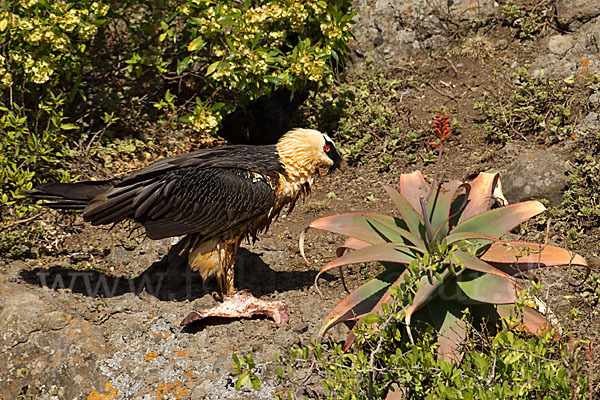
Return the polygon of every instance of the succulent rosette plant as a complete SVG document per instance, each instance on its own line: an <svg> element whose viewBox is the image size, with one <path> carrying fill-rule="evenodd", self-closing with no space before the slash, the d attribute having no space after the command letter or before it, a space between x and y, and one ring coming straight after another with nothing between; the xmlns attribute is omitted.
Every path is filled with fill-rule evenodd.
<svg viewBox="0 0 600 400"><path fill-rule="evenodd" d="M437 333L440 344L438 353L445 358L458 360L461 356L459 348L466 338L469 321L463 315L467 308L470 316L488 322L496 321L501 317L516 317L529 332L538 333L550 328L550 314L540 301L518 302L521 293L533 269L558 266L580 266L589 268L584 258L568 250L551 245L517 241L503 241L501 237L520 224L545 211L545 207L538 201L529 201L508 205L502 194L499 174L481 173L468 184L455 180L436 185L437 171L431 186L419 171L401 175L398 190L390 185L383 185L396 208L397 216L363 212L329 216L315 220L308 227L344 235L349 238L337 249L337 258L325 265L315 279L325 272L351 264L380 262L386 270L354 290L335 307L324 320L319 333L320 338L334 325L343 322L353 326L344 345L345 350L354 342L357 327L369 320L376 320L385 305L393 302L393 294L399 294L402 302L404 322L411 340L411 323L416 320L430 324ZM450 132L437 126L440 155L443 142ZM439 126L448 126L447 116L445 121ZM405 292L399 291L398 286L403 287Z"/></svg>

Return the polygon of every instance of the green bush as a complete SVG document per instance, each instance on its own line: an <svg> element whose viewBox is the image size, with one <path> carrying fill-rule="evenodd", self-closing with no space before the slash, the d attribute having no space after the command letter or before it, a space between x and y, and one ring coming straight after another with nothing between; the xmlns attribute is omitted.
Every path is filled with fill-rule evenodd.
<svg viewBox="0 0 600 400"><path fill-rule="evenodd" d="M323 385L324 391L317 389L312 393L322 393L318 398L337 399L385 399L391 390L400 394L392 398L419 399L585 399L593 398L592 367L589 363L593 356L593 349L584 341L575 341L566 334L558 337L555 330L539 335L530 335L515 320L505 319L500 321L495 332L481 332L479 328L469 324L468 338L464 348L464 358L458 363L438 357L439 342L435 340L436 335L432 327L423 326L421 333L414 343L405 342L406 328L402 320L402 301L395 300L382 314L384 322L369 322L357 330L357 346L350 351L343 351L341 344L332 342L322 344L314 341L309 345L291 348L287 354L275 357L275 362L254 362L252 354L242 357L234 356L234 374L238 390L245 385L258 390L264 367L277 372L278 386L288 390L277 394L278 399L291 399L299 376L304 377L302 384L308 381ZM462 318L470 318L467 312Z"/></svg>
<svg viewBox="0 0 600 400"><path fill-rule="evenodd" d="M333 132L340 141L342 155L352 163L360 161L366 162L368 156L373 156L377 152L380 163L388 164L396 151L405 150L409 161L415 161L414 151L422 134L422 130L416 130L406 123L409 117L397 111L397 99L401 96L401 92L411 86L412 82L391 78L380 71L368 68L363 71L355 71L343 76L334 91L324 91L308 101L312 113L306 117L310 123L325 132Z"/></svg>
<svg viewBox="0 0 600 400"><path fill-rule="evenodd" d="M106 14L107 6L89 1L71 2L39 2L35 0L27 0L18 2L4 2L0 14L0 41L3 51L0 60L0 214L8 208L20 216L29 209L19 204L18 189L30 189L37 173L40 179L48 177L59 180L68 179L68 174L58 166L61 158L70 150L66 143L68 131L78 129L76 125L68 122L67 112L74 99L81 91L80 84L84 69L90 65L89 55L86 50L103 21L99 18Z"/></svg>
<svg viewBox="0 0 600 400"><path fill-rule="evenodd" d="M102 138L103 143L129 135L155 135L164 122L169 132L194 131L207 135L216 132L223 114L279 87L319 90L331 86L335 70L343 65L347 52L353 13L349 11L350 1L232 0L221 1L199 0L178 2L165 0L127 1L21 0L0 5L0 146L0 215L4 217L24 213L30 208L19 206L18 191L44 180L71 179L58 165L72 157L89 155L92 147Z"/></svg>

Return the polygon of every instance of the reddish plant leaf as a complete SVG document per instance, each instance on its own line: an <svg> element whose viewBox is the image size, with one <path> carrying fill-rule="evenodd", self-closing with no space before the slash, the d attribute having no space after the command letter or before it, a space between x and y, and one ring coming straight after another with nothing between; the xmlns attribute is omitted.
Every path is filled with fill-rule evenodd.
<svg viewBox="0 0 600 400"><path fill-rule="evenodd" d="M545 332L552 328L546 317L533 308L525 306L522 307L519 314L515 313L514 305L497 305L496 310L501 317L510 318L514 318L521 322L526 330L531 333L538 334Z"/></svg>
<svg viewBox="0 0 600 400"><path fill-rule="evenodd" d="M474 216L456 226L450 233L469 232L477 232L497 237L500 237L521 223L544 211L545 207L538 201L527 201L492 210Z"/></svg>
<svg viewBox="0 0 600 400"><path fill-rule="evenodd" d="M373 228L378 231L381 235L386 236L389 242L398 242L402 240L407 245L411 244L420 248L426 250L425 242L418 236L408 231L397 226L397 221L394 221L394 225L389 225L389 221L383 221L376 217L367 217L369 221L373 224Z"/></svg>
<svg viewBox="0 0 600 400"><path fill-rule="evenodd" d="M459 224L474 216L489 210L492 203L495 197L499 198L499 200L507 204L501 190L500 182L498 173L481 173L469 183L471 187L471 192L468 203L463 211L459 220Z"/></svg>
<svg viewBox="0 0 600 400"><path fill-rule="evenodd" d="M434 298L443 288L441 284L450 276L451 272L449 269L445 269L441 274L441 281L434 277L424 276L419 280L419 287L413 299L413 303L406 308L405 315L407 325L410 325L411 318L414 313Z"/></svg>
<svg viewBox="0 0 600 400"><path fill-rule="evenodd" d="M482 246L495 242L499 241L499 239L493 236L477 232L460 232L454 233L448 235L444 238L449 246L450 245L463 241L469 242L473 244L470 248L474 251L478 250Z"/></svg>
<svg viewBox="0 0 600 400"><path fill-rule="evenodd" d="M509 275L503 271L480 259L471 255L471 254L464 252L457 252L456 254L463 262L465 268L470 270L497 275L503 277L508 277Z"/></svg>
<svg viewBox="0 0 600 400"><path fill-rule="evenodd" d="M463 183L457 180L452 180L454 181L445 182L430 198L426 206L428 211L432 230L438 238L442 238L446 236L449 228L448 223L450 215L450 211L453 200L454 200L458 189Z"/></svg>
<svg viewBox="0 0 600 400"><path fill-rule="evenodd" d="M409 203L415 212L422 216L421 207L419 201L419 197L427 198L426 197L429 190L429 185L425 180L421 172L417 171L409 174L401 174L399 185L399 192Z"/></svg>
<svg viewBox="0 0 600 400"><path fill-rule="evenodd" d="M362 249L371 245L370 243L351 237L350 237L346 239L346 240L343 244L336 249L336 255L337 257L341 257L347 249L354 250Z"/></svg>
<svg viewBox="0 0 600 400"><path fill-rule="evenodd" d="M336 305L325 318L318 333L320 339L330 328L338 323L355 319L360 316L369 312L376 305L380 298L398 277L401 272L397 271L387 271L372 279L355 290Z"/></svg>
<svg viewBox="0 0 600 400"><path fill-rule="evenodd" d="M424 227L424 223L420 212L416 211L406 198L390 185L383 185L384 191L385 189L392 201L400 213L410 232L419 237L423 237Z"/></svg>
<svg viewBox="0 0 600 400"><path fill-rule="evenodd" d="M319 272L316 278L323 273L333 268L341 266L366 262L373 262L384 261L403 264L407 264L413 261L415 257L411 250L423 251L413 246L407 246L402 243L392 242L373 245L351 252L333 260L325 265Z"/></svg>
<svg viewBox="0 0 600 400"><path fill-rule="evenodd" d="M367 314L379 313L382 309L384 303L388 304L393 300L389 288L383 294L377 303ZM344 351L348 350L355 340L356 336L355 332L357 327L361 326L363 322L361 317L353 327L347 336L343 348ZM399 285L405 282L405 276L408 271L403 271L398 278L389 286Z"/></svg>
<svg viewBox="0 0 600 400"><path fill-rule="evenodd" d="M440 299L436 299L427 305L427 310L431 319L432 324L438 333L438 339L440 343L438 350L438 355L448 361L453 361L459 363L463 356L463 354L459 349L466 339L467 331L467 322L462 319L462 307L450 302L445 302Z"/></svg>
<svg viewBox="0 0 600 400"><path fill-rule="evenodd" d="M353 237L371 244L385 243L385 241L372 227L368 221L368 217L375 218L379 221L384 222L390 225L394 225L396 220L392 217L387 215L370 213L348 213L320 218L310 223L309 228L314 228Z"/></svg>
<svg viewBox="0 0 600 400"><path fill-rule="evenodd" d="M506 242L499 242L493 243L490 247L480 258L497 266L512 275L517 275L532 269L544 267L570 265L590 268L584 258L575 253L565 249L555 246L524 242L517 242L510 241Z"/></svg>

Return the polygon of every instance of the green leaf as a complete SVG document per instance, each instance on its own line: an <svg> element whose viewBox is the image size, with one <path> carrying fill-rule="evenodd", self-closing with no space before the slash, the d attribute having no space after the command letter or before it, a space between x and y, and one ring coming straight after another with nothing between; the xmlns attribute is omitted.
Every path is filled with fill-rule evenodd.
<svg viewBox="0 0 600 400"><path fill-rule="evenodd" d="M206 44L202 36L198 36L188 44L188 51L192 52L201 50Z"/></svg>
<svg viewBox="0 0 600 400"><path fill-rule="evenodd" d="M215 61L217 62L213 62L207 69L206 75L208 76L209 75L213 73L217 68L221 62L222 61Z"/></svg>
<svg viewBox="0 0 600 400"><path fill-rule="evenodd" d="M379 323L383 321L383 319L380 314L374 313L369 313L371 314L367 314L365 317L361 318L361 320L364 324L371 325L369 324Z"/></svg>
<svg viewBox="0 0 600 400"><path fill-rule="evenodd" d="M424 224L422 216L413 208L407 199L392 187L389 185L383 185L384 190L386 190L392 201L400 213L403 220L412 234L423 239L424 235Z"/></svg>
<svg viewBox="0 0 600 400"><path fill-rule="evenodd" d="M260 390L261 383L260 380L256 374L252 373L250 375L250 381L253 389L256 391Z"/></svg>
<svg viewBox="0 0 600 400"><path fill-rule="evenodd" d="M500 237L523 222L545 211L545 207L538 201L527 201L520 203L514 204L503 207L482 213L470 218L456 226L450 233L469 232L477 232L497 237Z"/></svg>
<svg viewBox="0 0 600 400"><path fill-rule="evenodd" d="M427 310L431 318L432 324L438 333L438 339L440 343L437 353L447 361L454 361L458 364L464 355L459 349L466 339L467 331L467 325L466 321L462 320L462 314L463 308L455 304L440 299L436 299L427 305Z"/></svg>
<svg viewBox="0 0 600 400"><path fill-rule="evenodd" d="M506 277L473 271L466 271L459 275L454 282L446 287L440 297L448 301L452 301L459 304L475 304L479 303L502 304L513 304L516 300L518 287L515 281Z"/></svg>
<svg viewBox="0 0 600 400"><path fill-rule="evenodd" d="M238 392L242 387L246 386L249 381L249 373L246 371L244 371L237 380L235 386L235 388Z"/></svg>
<svg viewBox="0 0 600 400"><path fill-rule="evenodd" d="M63 130L74 130L79 129L79 126L76 125L71 123L67 123L65 124L61 124L60 128Z"/></svg>

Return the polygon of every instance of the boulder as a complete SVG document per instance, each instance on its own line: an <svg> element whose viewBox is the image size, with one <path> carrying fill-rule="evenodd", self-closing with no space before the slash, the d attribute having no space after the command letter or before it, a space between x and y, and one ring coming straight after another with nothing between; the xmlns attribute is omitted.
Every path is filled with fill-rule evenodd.
<svg viewBox="0 0 600 400"><path fill-rule="evenodd" d="M510 204L533 199L548 199L551 205L558 205L562 200L563 196L562 192L565 186L567 178L564 163L558 156L551 152L539 150L526 150L520 152L509 166L505 168L501 175L504 194Z"/></svg>
<svg viewBox="0 0 600 400"><path fill-rule="evenodd" d="M558 24L565 29L572 30L579 28L583 24L600 15L600 2L585 0L557 0L555 5Z"/></svg>

